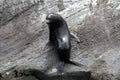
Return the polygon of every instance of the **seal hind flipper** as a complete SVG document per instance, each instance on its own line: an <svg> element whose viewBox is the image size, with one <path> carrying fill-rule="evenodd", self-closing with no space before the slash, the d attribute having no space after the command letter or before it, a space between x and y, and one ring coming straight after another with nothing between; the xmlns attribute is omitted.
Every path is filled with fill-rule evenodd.
<svg viewBox="0 0 120 80"><path fill-rule="evenodd" d="M70 64L81 67L81 66L85 66L82 64L78 63L74 61L68 61L67 64Z"/></svg>

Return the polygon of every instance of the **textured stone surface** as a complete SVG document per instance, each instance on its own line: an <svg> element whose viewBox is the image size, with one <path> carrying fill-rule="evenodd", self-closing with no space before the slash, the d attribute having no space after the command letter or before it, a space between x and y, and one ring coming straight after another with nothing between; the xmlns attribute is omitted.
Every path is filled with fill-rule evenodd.
<svg viewBox="0 0 120 80"><path fill-rule="evenodd" d="M48 46L46 45L48 41L48 29L46 23L44 22L46 14L49 12L57 12L62 15L67 22L69 27L70 31L74 33L79 37L81 41L80 44L78 44L72 41L72 44L71 59L88 67L88 69L85 69L83 65L81 68L80 68L70 65L66 65L64 68L65 72L76 72L75 75L79 75L78 74L77 72L86 71L90 70L95 80L119 80L120 78L120 62L120 27L120 1L118 0L80 0L60 0L25 0L15 1L5 0L1 0L0 3L0 72L8 74L8 73L17 68L22 69L27 69L29 68L41 70L45 70L45 71L52 67L56 67L59 63L56 57L56 56L52 54L55 53L54 49L52 46ZM73 79L73 77L72 77L68 80L76 80L78 79ZM59 75L57 78L60 79ZM47 73L51 71L51 70L47 72ZM62 80L66 79L62 78ZM65 75L64 73L63 78Z"/></svg>
<svg viewBox="0 0 120 80"><path fill-rule="evenodd" d="M21 70L17 71L15 69L12 73L11 71L10 74L4 75L3 76L2 80L4 80L4 76L6 80L80 80L78 79L85 80L93 80L91 76L90 72L83 72L85 71L79 72L73 72L69 73L69 72L64 74L54 75L47 75L41 71L33 69L29 69L25 70Z"/></svg>
<svg viewBox="0 0 120 80"><path fill-rule="evenodd" d="M31 8L33 6L37 5L39 3L43 4L43 1L41 0L18 0L20 1L12 0L14 1L8 0L1 0L0 3L0 25L3 25L10 21L15 17L23 13L27 10Z"/></svg>

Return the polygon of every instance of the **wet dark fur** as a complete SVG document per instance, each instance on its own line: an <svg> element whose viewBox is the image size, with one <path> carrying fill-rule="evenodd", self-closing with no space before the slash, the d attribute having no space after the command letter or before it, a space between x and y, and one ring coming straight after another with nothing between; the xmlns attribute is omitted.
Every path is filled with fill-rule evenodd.
<svg viewBox="0 0 120 80"><path fill-rule="evenodd" d="M70 37L70 33L68 29L67 23L66 22L60 15L55 13L50 13L52 14L48 14L48 17L47 15L46 20L49 20L49 22L47 23L49 27L49 41L54 44L55 47L57 51L58 56L60 60L61 61L65 63L73 64L78 66L80 64L78 64L74 62L70 61L70 54L71 48Z"/></svg>

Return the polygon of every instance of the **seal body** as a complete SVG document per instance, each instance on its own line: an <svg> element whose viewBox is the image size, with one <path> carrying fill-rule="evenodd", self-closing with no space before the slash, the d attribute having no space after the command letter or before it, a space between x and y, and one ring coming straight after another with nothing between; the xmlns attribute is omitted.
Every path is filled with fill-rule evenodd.
<svg viewBox="0 0 120 80"><path fill-rule="evenodd" d="M65 63L68 63L77 65L77 64L71 61L70 60L70 53L71 49L70 36L70 32L69 32L67 24L65 20L58 14L54 13L49 13L51 14L48 14L46 18L49 29L49 40L55 47L57 51L57 53L59 60Z"/></svg>

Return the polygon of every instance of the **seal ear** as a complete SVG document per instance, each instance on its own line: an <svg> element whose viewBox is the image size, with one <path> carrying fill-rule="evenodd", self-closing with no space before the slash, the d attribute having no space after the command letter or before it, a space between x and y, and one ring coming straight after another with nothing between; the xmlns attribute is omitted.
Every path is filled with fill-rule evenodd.
<svg viewBox="0 0 120 80"><path fill-rule="evenodd" d="M78 43L80 43L80 39L75 35L76 34L70 33L70 39Z"/></svg>

